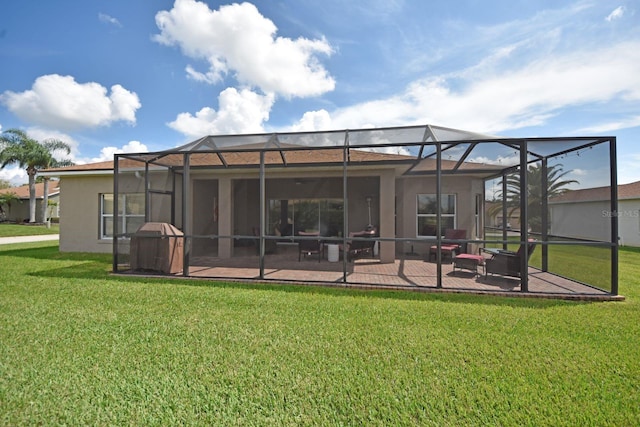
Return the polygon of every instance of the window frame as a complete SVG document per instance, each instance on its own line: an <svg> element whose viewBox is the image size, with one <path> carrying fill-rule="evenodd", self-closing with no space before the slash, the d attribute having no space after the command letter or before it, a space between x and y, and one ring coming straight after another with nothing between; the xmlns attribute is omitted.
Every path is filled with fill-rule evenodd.
<svg viewBox="0 0 640 427"><path fill-rule="evenodd" d="M416 193L416 238L435 238L438 236L436 234L430 235L421 234L420 225L420 218L434 218L437 216L437 212L431 213L419 213L420 204L419 200L421 196L426 196L435 198L438 196L434 193ZM453 218L453 223L452 228L457 228L457 193L441 193L441 199L448 197L453 197L453 213L442 213L440 218ZM442 236L444 236L444 230L441 230Z"/></svg>
<svg viewBox="0 0 640 427"><path fill-rule="evenodd" d="M127 226L129 218L143 218L143 223L145 217L144 208L142 214L132 214L126 212L127 204L127 197L129 196L144 197L144 193L121 193L117 195L119 196L118 205L119 211L118 215L120 218L122 230L127 230ZM113 240L113 235L106 234L105 225L105 219L112 218L112 222L115 226L113 219L115 212L109 213L105 213L105 196L111 196L113 201L114 193L100 193L99 210L99 240Z"/></svg>

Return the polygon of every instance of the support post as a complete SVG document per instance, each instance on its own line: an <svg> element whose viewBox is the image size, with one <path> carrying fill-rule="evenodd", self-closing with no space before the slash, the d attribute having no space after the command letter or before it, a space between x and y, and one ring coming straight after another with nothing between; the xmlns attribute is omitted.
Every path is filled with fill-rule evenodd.
<svg viewBox="0 0 640 427"><path fill-rule="evenodd" d="M343 195L343 229L342 236L343 258L343 275L342 279L343 283L347 282L348 252L348 222L349 218L348 213L348 199L347 195L348 187L347 183L348 179L347 171L349 154L349 134L348 130L345 134L345 139L343 149L343 181L342 185Z"/></svg>
<svg viewBox="0 0 640 427"><path fill-rule="evenodd" d="M441 227L442 223L441 212L441 203L442 191L441 187L442 175L441 163L442 157L442 148L440 142L436 142L436 206L437 204L436 213L436 235L437 243L436 241L437 250L436 254L437 270L437 288L442 288L442 259L441 248L442 244Z"/></svg>
<svg viewBox="0 0 640 427"><path fill-rule="evenodd" d="M114 196L113 207L114 210L113 215L113 231L112 250L113 254L112 267L112 271L117 274L118 270L118 260L119 256L118 249L118 224L119 218L118 211L119 207L118 198L119 176L119 157L116 153L114 156L114 168L113 191L113 198Z"/></svg>
<svg viewBox="0 0 640 427"><path fill-rule="evenodd" d="M503 217L502 224L502 239L503 241L502 246L503 250L507 250L507 245L506 241L508 236L507 231L508 231L507 226L508 220L507 197L508 186L507 183L507 175L503 174L502 179L502 219Z"/></svg>
<svg viewBox="0 0 640 427"><path fill-rule="evenodd" d="M611 215L611 241L612 245L611 250L611 295L618 295L619 290L618 285L619 278L618 273L619 251L619 230L618 215ZM617 173L617 167L616 138L613 136L609 142L610 154L610 175L611 195L610 208L612 213L617 213L618 209Z"/></svg>
<svg viewBox="0 0 640 427"><path fill-rule="evenodd" d="M184 153L183 158L184 172L183 170L182 201L182 213L183 237L183 276L189 276L190 250L190 243L191 225L189 220L189 216L191 208L189 204L189 197L190 193L189 189L190 177L190 158L188 153Z"/></svg>
<svg viewBox="0 0 640 427"><path fill-rule="evenodd" d="M265 239L264 239L266 223L266 210L265 206L266 202L266 197L265 190L266 192L265 173L265 152L261 150L260 153L259 186L259 207L260 211L259 216L260 227L259 248L259 275L260 279L264 279L264 272L265 264L264 266L265 250Z"/></svg>
<svg viewBox="0 0 640 427"><path fill-rule="evenodd" d="M542 209L541 216L541 228L542 226L541 234L542 266L542 271L547 272L548 270L548 250L549 248L547 244L549 238L548 234L549 224L548 218L549 214L548 203L548 162L546 157L542 159L541 174L541 195L542 199L541 208Z"/></svg>
<svg viewBox="0 0 640 427"><path fill-rule="evenodd" d="M527 162L528 158L527 153L527 141L523 140L520 144L520 221L521 219L520 228L520 244L523 245L522 258L520 259L521 281L521 292L528 292L528 258L529 254L528 247L528 166Z"/></svg>

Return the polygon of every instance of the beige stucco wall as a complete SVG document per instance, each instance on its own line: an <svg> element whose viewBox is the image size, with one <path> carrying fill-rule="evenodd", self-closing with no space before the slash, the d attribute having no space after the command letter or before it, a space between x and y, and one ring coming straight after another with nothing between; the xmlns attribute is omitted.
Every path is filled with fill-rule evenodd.
<svg viewBox="0 0 640 427"><path fill-rule="evenodd" d="M400 179L396 181L397 207L397 232L399 236L410 238L418 236L417 223L417 194L436 194L436 178L432 176L426 177L412 177ZM442 194L456 194L456 228L467 230L467 238L473 238L478 235L475 226L475 197L478 193L483 198L483 184L481 179L464 176L443 176L442 181Z"/></svg>
<svg viewBox="0 0 640 427"><path fill-rule="evenodd" d="M60 252L100 252L107 253L112 252L112 240L99 240L100 202L100 195L104 193L113 193L113 178L111 174L107 176L63 177L60 182Z"/></svg>
<svg viewBox="0 0 640 427"><path fill-rule="evenodd" d="M100 239L100 199L102 194L110 194L114 193L113 174L106 175L78 176L65 176L60 179L60 250L64 252L95 252L108 253L113 251L112 239ZM137 177L133 174L122 174L119 179L119 193L144 193L144 179ZM164 212L151 220L166 222L170 211L169 198L160 198L152 208L155 212ZM150 181L151 188L158 190L170 190L166 174L155 174ZM125 244L122 250L128 250ZM177 204L179 213L180 200Z"/></svg>
<svg viewBox="0 0 640 427"><path fill-rule="evenodd" d="M396 179L393 170L349 170L348 193L349 231L362 231L368 222L367 196L371 196L371 222L378 227L381 237L416 237L416 193L435 193L435 177L413 177ZM194 234L251 235L253 227L259 225L259 211L255 208L259 198L259 185L257 173L252 172L244 175L206 174L196 173L191 176L192 210L188 227ZM112 240L99 238L100 194L113 192L113 175L101 176L63 177L61 181L60 220L60 251L112 252ZM342 171L305 171L304 177L310 180L301 185L295 185L295 179L281 173L268 172L266 194L267 199L306 197L340 198L342 194ZM474 222L475 195L483 192L482 180L463 176L443 177L443 193L457 194L457 227L468 230L468 238L474 238ZM198 253L218 250L219 255L232 255L231 242L224 243L203 239L193 245ZM132 176L120 175L120 193L144 192L144 179ZM161 201L152 206L154 221L163 216L163 222L168 222L169 199L158 196ZM151 189L167 190L171 188L167 174L158 174L150 178ZM176 182L176 226L183 228L181 213L181 182ZM395 256L396 246L391 242L380 247L380 257L389 260ZM217 221L213 220L215 206L217 202Z"/></svg>

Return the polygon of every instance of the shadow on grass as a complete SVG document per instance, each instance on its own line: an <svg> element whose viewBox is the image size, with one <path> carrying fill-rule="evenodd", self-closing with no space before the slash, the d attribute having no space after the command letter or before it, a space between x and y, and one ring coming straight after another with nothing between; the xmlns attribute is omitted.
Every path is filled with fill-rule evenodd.
<svg viewBox="0 0 640 427"><path fill-rule="evenodd" d="M87 253L82 253L60 252L58 242L52 242L45 241L43 242L22 243L5 245L0 246L0 257L8 256L9 257L16 257L36 259L76 261L98 261L110 264L112 255L111 254Z"/></svg>
<svg viewBox="0 0 640 427"><path fill-rule="evenodd" d="M590 302L531 298L497 296L459 293L417 292L402 290L376 290L354 289L326 286L318 283L308 284L295 284L283 282L266 283L262 282L239 282L211 279L197 278L138 276L122 274L115 275L110 273L108 266L99 262L88 262L57 269L53 269L27 274L36 277L55 277L59 278L105 280L110 282L155 284L166 286L183 286L211 288L234 289L322 295L333 297L353 297L418 301L435 301L451 303L476 304L483 304L501 306L535 308L543 309L560 306L580 305Z"/></svg>
<svg viewBox="0 0 640 427"><path fill-rule="evenodd" d="M105 280L117 282L191 286L198 287L224 288L250 290L266 290L270 291L324 295L333 297L356 296L360 297L418 301L433 301L469 304L484 304L502 306L534 308L545 308L586 304L591 302L487 295L439 292L415 292L403 290L371 290L324 286L320 284L297 284L282 282L265 283L261 282L242 282L195 278L178 278L117 275L111 274L111 254L75 253L59 252L58 245L41 242L34 247L25 247L23 243L19 249L0 249L0 258L4 256L66 261L80 261L74 265L25 274L34 277L51 277L60 278Z"/></svg>

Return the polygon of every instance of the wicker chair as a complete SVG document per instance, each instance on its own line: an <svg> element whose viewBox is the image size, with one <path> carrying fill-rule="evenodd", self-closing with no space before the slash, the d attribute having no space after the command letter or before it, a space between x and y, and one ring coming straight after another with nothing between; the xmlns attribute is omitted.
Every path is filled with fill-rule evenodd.
<svg viewBox="0 0 640 427"><path fill-rule="evenodd" d="M304 257L310 256L314 254L318 254L318 262L320 262L323 257L324 251L324 245L321 239L302 239L298 241L299 261ZM320 237L318 232L306 232L300 231L297 236L306 237Z"/></svg>
<svg viewBox="0 0 640 427"><path fill-rule="evenodd" d="M521 244L517 252L501 250L493 251L491 258L487 259L485 263L485 275L492 274L514 277L522 277L521 262L524 252L525 245ZM537 241L529 240L528 247L528 254L527 263L535 249Z"/></svg>

